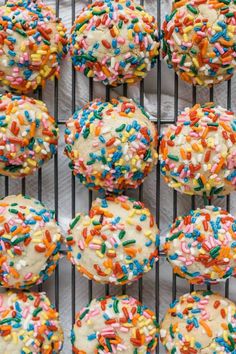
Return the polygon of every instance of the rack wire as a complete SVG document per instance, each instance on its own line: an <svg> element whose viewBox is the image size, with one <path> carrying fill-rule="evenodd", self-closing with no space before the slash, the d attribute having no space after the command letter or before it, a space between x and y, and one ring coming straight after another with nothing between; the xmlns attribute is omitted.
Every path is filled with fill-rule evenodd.
<svg viewBox="0 0 236 354"><path fill-rule="evenodd" d="M166 120L162 119L161 110L161 104L162 80L161 76L162 68L162 62L159 55L157 62L157 73L158 77L156 89L157 97L157 119L156 124L159 133L163 124L175 124L178 114L179 92L179 79L175 73L173 82L174 88L174 99L173 103L174 109L174 115L172 120ZM54 181L54 206L56 218L60 224L58 209L59 211L59 187L58 168L59 164L58 153L54 157L53 179ZM155 309L157 320L160 321L160 286L160 272L159 268L161 260L156 263L154 271L155 287L155 303L150 306ZM75 320L76 311L80 309L76 305L77 296L76 291L76 271L73 265L71 267L71 287L70 291L71 299L71 327ZM161 229L160 220L160 164L156 165L156 182L154 194L156 193L156 211L155 215L157 224ZM60 293L59 289L60 271L60 265L58 265L55 271L54 280L54 302L56 307L60 312ZM59 83L56 78L54 86L54 116L56 121L60 126L62 131L65 122L59 120L58 106L59 100ZM72 173L71 178L71 217L74 218L76 211L76 187L78 182ZM71 66L72 73L71 112L73 114L76 108L76 70ZM37 195L39 200L42 201L43 185L43 168L38 170L37 183ZM178 214L178 193L173 190L173 196L172 219L174 220ZM156 5L156 15L160 33L161 25L161 0L152 0ZM172 300L176 299L178 284L178 279L174 273L172 276ZM144 105L145 80L140 81L140 89L139 100L141 105ZM93 297L97 296L94 290L92 281L88 280L88 303ZM88 83L89 100L94 99L94 84L93 79L89 78ZM71 26L76 18L76 0L71 0ZM231 109L231 81L227 81L227 108ZM142 301L144 292L143 281L141 278L137 283L139 300ZM197 101L197 91L202 89L192 86L192 104L194 105ZM9 178L5 176L4 189L1 194L9 195ZM21 182L21 194L27 193L26 186L26 180L24 177ZM56 15L60 17L60 0L55 0L55 5ZM143 191L145 187L145 183L139 189L137 198L141 201L143 200ZM225 296L229 297L229 290L230 282L227 280L224 288ZM110 100L111 92L110 87L107 85L105 93L106 100ZM94 197L92 191L88 191L89 208L90 208ZM129 97L129 87L123 84L123 95ZM227 211L230 211L230 197L227 195L225 202ZM213 102L214 96L214 87L209 90L209 100ZM110 295L110 290L109 285L104 285L104 295ZM191 199L191 206L193 210L197 206L194 195ZM122 285L122 294L129 293L128 285ZM42 91L38 89L37 97L42 100ZM159 249L160 260L165 257L164 253ZM44 284L37 287L39 291L43 290ZM145 6L145 0L140 0L140 4ZM194 286L190 285L189 290L193 292ZM159 344L156 349L156 353L160 352ZM62 250L62 255L66 255L66 250ZM88 0L88 3L93 1Z"/></svg>

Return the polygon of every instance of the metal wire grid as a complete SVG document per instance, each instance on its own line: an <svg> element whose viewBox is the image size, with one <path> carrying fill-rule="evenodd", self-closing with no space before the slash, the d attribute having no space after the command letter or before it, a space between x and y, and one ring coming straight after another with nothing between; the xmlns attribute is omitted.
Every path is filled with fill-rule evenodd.
<svg viewBox="0 0 236 354"><path fill-rule="evenodd" d="M156 90L157 92L157 119L156 124L159 133L163 124L171 124L176 123L178 113L179 79L175 73L173 82L174 86L174 115L173 120L162 120L161 115L161 70L162 64L160 55L157 60L157 73L158 77ZM75 320L75 315L78 308L76 308L76 273L75 266L71 265L71 293L72 327ZM58 153L54 157L54 202L55 216L58 221L58 207L59 203L58 194L59 189L58 176ZM155 187L156 197L156 211L155 215L157 224L160 227L160 166L158 162L156 169L156 183ZM155 266L155 311L158 322L160 320L159 315L160 302L159 295L159 281L160 277L159 270L159 260ZM60 265L58 265L55 271L54 280L54 302L58 311L60 311L59 274L59 269ZM63 126L65 122L58 119L59 84L57 79L55 79L54 88L54 114L55 120L58 124ZM74 218L76 211L76 201L75 194L77 181L72 173L71 178L71 211L72 209L71 217ZM76 72L72 65L72 92L71 113L73 114L76 108ZM38 198L42 202L42 196L43 186L42 179L43 173L42 168L38 170L37 184ZM177 207L178 201L178 195L176 191L173 191L173 220L177 217L178 213ZM161 26L161 0L152 0L156 2L157 8L157 12L156 16L158 23L160 34ZM177 295L177 277L174 273L172 276L172 299L175 300ZM139 100L141 105L144 105L145 80L140 81L140 95ZM92 78L88 79L89 100L94 99L94 83ZM88 302L97 295L93 291L93 284L91 280L88 280ZM227 108L231 109L231 79L227 83ZM72 12L71 24L73 24L76 17L76 0L71 0L71 14ZM138 296L140 301L142 301L143 295L143 283L142 278L138 281ZM197 101L197 91L202 89L192 86L192 104L194 105ZM26 195L26 180L24 177L21 182L21 193ZM5 176L5 196L9 195L9 178ZM55 0L55 7L56 15L60 16L60 0ZM143 201L143 185L139 188L138 195L138 200ZM90 209L93 199L93 192L88 190L89 207ZM209 88L209 100L214 101L214 88ZM228 297L229 293L229 279L225 283L225 296ZM230 196L226 196L226 209L230 212ZM110 290L109 285L104 285L104 295L110 295ZM128 96L129 89L127 85L123 85L123 95ZM106 86L106 100L110 100L110 87ZM194 195L191 199L191 205L192 209L196 208L196 201ZM40 88L37 93L37 98L42 99L42 92ZM126 285L122 285L122 294L125 294L127 289ZM164 258L164 253L159 249L159 256ZM43 285L38 285L38 291L43 291ZM140 4L145 6L145 0L140 0ZM189 291L194 291L194 286L190 285ZM156 353L160 352L159 343L156 349ZM66 250L61 250L62 254L66 254ZM210 284L206 288L211 289ZM89 4L93 0L88 0Z"/></svg>

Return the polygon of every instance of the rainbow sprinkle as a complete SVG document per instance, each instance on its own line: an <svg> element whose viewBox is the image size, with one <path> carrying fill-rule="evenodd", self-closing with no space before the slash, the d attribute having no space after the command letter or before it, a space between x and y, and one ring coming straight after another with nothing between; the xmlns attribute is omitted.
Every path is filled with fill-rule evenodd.
<svg viewBox="0 0 236 354"><path fill-rule="evenodd" d="M56 153L58 141L58 129L53 117L49 115L46 105L42 102L25 96L15 96L9 93L5 95L0 95L0 174L13 177L23 177L32 174Z"/></svg>
<svg viewBox="0 0 236 354"><path fill-rule="evenodd" d="M185 294L171 304L161 324L160 334L160 338L167 352L171 354L196 354L201 353L206 354L213 353L211 354L235 353L236 347L236 308L234 303L218 294L215 294L210 291L200 291L189 294Z"/></svg>
<svg viewBox="0 0 236 354"><path fill-rule="evenodd" d="M26 93L36 89L39 86L45 86L47 78L59 77L61 59L67 54L67 45L66 30L60 19L56 18L54 11L40 0L35 1L27 0L20 0L18 1L9 1L5 5L0 7L0 85L8 87L18 92Z"/></svg>
<svg viewBox="0 0 236 354"><path fill-rule="evenodd" d="M97 99L89 103L85 106L74 113L73 117L66 122L65 139L66 144L65 151L66 155L71 159L70 167L73 171L74 175L78 176L81 182L89 188L101 191L105 190L111 192L120 193L127 188L136 188L140 185L156 163L157 159L156 144L157 146L157 133L154 125L149 120L149 115L145 112L143 108L135 104L133 100L122 97L118 99L112 99L111 102L103 102Z"/></svg>
<svg viewBox="0 0 236 354"><path fill-rule="evenodd" d="M206 198L208 197L219 196L228 194L236 189L236 119L233 113L219 106L216 106L212 103L207 103L201 106L198 104L191 108L186 108L178 117L177 125L170 125L161 137L159 156L161 164L161 172L169 186L183 193L191 195L200 195Z"/></svg>
<svg viewBox="0 0 236 354"><path fill-rule="evenodd" d="M76 316L76 321L72 333L71 338L73 346L73 353L78 354L103 353L116 353L153 354L157 345L158 327L154 313L145 306L141 305L138 301L131 297L125 296L118 296L120 297L102 298L93 300L89 305L81 310Z"/></svg>
<svg viewBox="0 0 236 354"><path fill-rule="evenodd" d="M15 293L10 291L0 295L0 343L1 353L40 354L57 354L62 350L63 344L63 332L60 326L58 314L44 293L28 292L21 292Z"/></svg>
<svg viewBox="0 0 236 354"><path fill-rule="evenodd" d="M228 278L236 273L236 219L226 211L218 207L208 206L203 209L192 210L189 214L182 217L177 218L171 228L167 236L166 243L164 248L167 254L167 258L173 267L175 273L187 279L192 283L200 284L204 282L208 283Z"/></svg>
<svg viewBox="0 0 236 354"><path fill-rule="evenodd" d="M159 235L159 231L149 210L145 207L143 203L132 200L125 196L111 197L104 199L97 198L93 203L88 215L79 214L72 220L66 241L69 250L68 257L81 273L88 278L101 283L110 283L121 285L136 280L151 269L158 258Z"/></svg>
<svg viewBox="0 0 236 354"><path fill-rule="evenodd" d="M45 208L43 204L36 200L27 196L17 195L12 195L0 200L0 285L9 288L27 288L33 285L42 283L52 274L60 258L59 251L61 244L61 237L60 230L56 223L53 212Z"/></svg>
<svg viewBox="0 0 236 354"><path fill-rule="evenodd" d="M234 72L235 67L236 45L236 18L235 14L236 8L234 0L176 0L173 4L173 10L171 14L166 16L166 19L163 24L163 56L167 61L169 67L175 70L182 80L195 85L211 86L218 83L231 78Z"/></svg>
<svg viewBox="0 0 236 354"><path fill-rule="evenodd" d="M132 1L128 0L107 0L103 1L96 1L83 9L77 18L71 30L70 47L70 52L75 69L83 73L88 77L92 77L97 81L101 81L105 84L115 86L126 83L132 84L143 79L146 75L155 65L158 53L159 44L158 39L157 24L154 17L145 12L142 6L136 4Z"/></svg>

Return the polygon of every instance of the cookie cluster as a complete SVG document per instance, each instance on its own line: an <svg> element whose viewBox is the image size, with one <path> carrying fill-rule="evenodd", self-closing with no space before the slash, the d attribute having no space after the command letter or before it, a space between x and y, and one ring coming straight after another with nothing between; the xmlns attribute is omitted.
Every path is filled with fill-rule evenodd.
<svg viewBox="0 0 236 354"><path fill-rule="evenodd" d="M159 246L159 231L149 210L145 207L143 203L132 200L125 196L112 197L112 196L105 199L96 199L93 203L89 215L77 214L70 224L69 234L67 238L67 243L69 250L68 256L72 262L84 276L101 283L108 283L120 285L134 281L150 270L153 266L158 257L157 247Z"/></svg>
<svg viewBox="0 0 236 354"><path fill-rule="evenodd" d="M173 302L170 306L161 324L160 335L161 341L165 347L167 353L201 353L205 354L212 353L234 353L236 348L235 341L236 319L236 308L234 303L218 294L215 294L210 291L199 291L181 296L179 300Z"/></svg>
<svg viewBox="0 0 236 354"><path fill-rule="evenodd" d="M69 165L73 172L86 187L100 191L104 190L108 192L120 193L128 188L137 188L151 171L157 162L157 132L155 127L149 119L150 118L143 108L138 105L131 99L121 97L107 102L96 99L74 113L74 115L66 122L65 139L66 145L65 152L71 161Z"/></svg>
<svg viewBox="0 0 236 354"><path fill-rule="evenodd" d="M55 77L59 77L61 59L67 54L67 44L66 29L60 19L56 18L54 11L40 0L35 1L27 0L19 0L15 1L8 1L5 5L0 7L0 20L1 24L0 31L0 85L18 92L25 93L35 90L38 86L45 86L46 80Z"/></svg>
<svg viewBox="0 0 236 354"><path fill-rule="evenodd" d="M73 352L79 354L100 352L107 353L112 353L121 352L125 354L134 353L153 353L157 345L157 323L154 313L147 307L142 305L132 297L124 296L102 298L93 300L88 306L84 308L77 314L75 324L71 336L73 347Z"/></svg>
<svg viewBox="0 0 236 354"><path fill-rule="evenodd" d="M227 1L215 0L193 0L190 2L186 0L178 0L173 2L173 8L171 14L167 15L163 25L163 56L167 61L169 67L174 69L181 79L191 84L205 86L211 86L231 78L234 72L236 64L235 58L236 52L235 48L236 40L236 23L234 14L236 10L235 2L231 0Z"/></svg>
<svg viewBox="0 0 236 354"><path fill-rule="evenodd" d="M0 295L1 312L0 313L0 341L1 353L16 353L27 354L31 353L42 354L58 354L62 349L64 335L59 320L59 315L51 304L49 300L44 293L28 292L21 292L15 293L9 291Z"/></svg>
<svg viewBox="0 0 236 354"><path fill-rule="evenodd" d="M17 96L9 93L4 95L0 95L0 174L16 178L23 177L33 174L36 170L42 167L44 163L51 159L57 152L57 148L59 131L55 122L54 118L50 115L44 102L25 96Z"/></svg>
<svg viewBox="0 0 236 354"><path fill-rule="evenodd" d="M200 195L204 197L209 197L225 195L236 190L236 119L234 113L212 103L207 103L202 105L197 104L191 108L187 108L179 114L176 125L170 125L164 132L161 137L159 158L160 157L161 172L169 186L183 193L190 195Z"/></svg>
<svg viewBox="0 0 236 354"><path fill-rule="evenodd" d="M96 1L82 10L76 19L71 31L70 46L70 52L75 69L81 72L88 77L110 85L115 86L126 83L133 84L143 79L150 70L154 67L157 57L159 45L157 25L155 18L144 10L143 7L129 0L117 1L110 0L108 1Z"/></svg>
<svg viewBox="0 0 236 354"><path fill-rule="evenodd" d="M188 215L177 217L168 234L166 239L165 248L168 260L172 265L175 273L187 279L194 284L207 283L226 279L235 274L236 270L236 244L235 240L236 232L236 219L226 211L218 207L211 206L207 206L203 209L192 210Z"/></svg>
<svg viewBox="0 0 236 354"><path fill-rule="evenodd" d="M12 195L0 200L0 285L9 288L26 288L44 281L52 274L60 258L59 252L62 237L58 226L55 221L54 214L51 210L46 209L42 203L30 197L20 195L16 196Z"/></svg>

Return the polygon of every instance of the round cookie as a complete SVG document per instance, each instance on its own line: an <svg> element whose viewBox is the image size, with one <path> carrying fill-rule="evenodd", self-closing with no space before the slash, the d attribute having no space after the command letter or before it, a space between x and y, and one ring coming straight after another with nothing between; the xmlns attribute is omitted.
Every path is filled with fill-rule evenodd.
<svg viewBox="0 0 236 354"><path fill-rule="evenodd" d="M173 9L171 14L166 16L163 26L163 56L167 61L169 67L174 69L181 79L191 84L197 85L210 86L221 82L230 79L234 72L236 63L235 58L236 52L235 48L236 42L236 24L234 15L236 8L234 1L222 2L218 0L213 2L210 0L193 0L190 2L186 0L178 0L173 3Z"/></svg>
<svg viewBox="0 0 236 354"><path fill-rule="evenodd" d="M227 278L234 274L236 270L236 219L226 211L218 207L208 206L203 209L192 210L188 215L177 217L168 234L164 248L166 252L168 261L171 263L175 273L187 279L192 283L200 284L204 282L219 281Z"/></svg>
<svg viewBox="0 0 236 354"><path fill-rule="evenodd" d="M54 119L49 113L45 104L41 101L24 96L16 96L9 93L5 95L0 95L0 174L12 177L23 177L32 174L56 153L58 141L58 129Z"/></svg>
<svg viewBox="0 0 236 354"><path fill-rule="evenodd" d="M201 106L198 104L191 108L186 108L178 117L177 125L171 125L166 129L161 138L160 147L160 158L161 172L169 186L183 193L191 195L200 195L204 197L210 197L228 194L236 190L236 118L233 113L219 106L216 106L212 103L207 103Z"/></svg>
<svg viewBox="0 0 236 354"><path fill-rule="evenodd" d="M129 0L107 0L105 1L96 1L85 8L81 11L74 24L71 31L70 46L70 52L75 69L83 73L88 77L107 84L114 86L126 83L132 84L143 79L146 75L155 65L158 53L159 46L157 24L154 17L146 12L143 7Z"/></svg>
<svg viewBox="0 0 236 354"><path fill-rule="evenodd" d="M59 251L61 244L61 237L60 230L54 218L54 212L47 210L43 204L36 200L27 196L17 195L12 195L0 200L0 285L9 288L26 288L44 281L52 274L57 264L60 257Z"/></svg>
<svg viewBox="0 0 236 354"><path fill-rule="evenodd" d="M161 341L165 348L167 353L174 354L187 354L191 353L196 354L212 354L235 353L236 347L235 341L236 321L236 308L234 303L218 294L215 294L210 291L200 291L189 294L185 294L171 304L161 324L160 335Z"/></svg>
<svg viewBox="0 0 236 354"><path fill-rule="evenodd" d="M46 5L40 0L35 1L27 0L20 0L18 1L10 1L0 7L0 19L1 23L0 36L0 85L13 90L24 93L34 90L39 86L44 86L48 78L59 77L61 59L67 53L67 47L66 30L60 19L55 17L54 10Z"/></svg>
<svg viewBox="0 0 236 354"><path fill-rule="evenodd" d="M32 354L57 354L62 350L63 342L63 332L59 320L59 315L51 304L45 293L27 292L19 292L15 293L10 291L0 295L1 310L0 313L0 346L2 354Z"/></svg>
<svg viewBox="0 0 236 354"><path fill-rule="evenodd" d="M76 316L76 321L73 329L71 338L73 346L73 351L75 354L108 353L113 354L117 353L128 354L134 353L141 354L153 354L157 345L158 327L154 313L148 308L139 303L135 298L124 296L95 299L86 307L81 310Z"/></svg>
<svg viewBox="0 0 236 354"><path fill-rule="evenodd" d="M137 188L152 169L157 161L157 132L155 126L149 119L149 115L145 112L143 108L135 104L133 100L122 97L118 99L112 99L111 102L103 102L97 99L89 103L85 106L74 113L73 117L66 122L65 139L66 144L65 151L66 155L71 159L70 166L74 173L86 187L101 191L105 190L109 192L120 193L125 189L130 188Z"/></svg>
<svg viewBox="0 0 236 354"><path fill-rule="evenodd" d="M119 196L117 197L108 197L104 199L97 198L93 203L89 215L78 214L70 225L69 234L67 238L67 245L69 249L68 256L71 261L83 275L100 283L110 283L119 285L134 281L150 270L158 258L159 231L149 210L145 207L143 203L132 200L125 196Z"/></svg>

